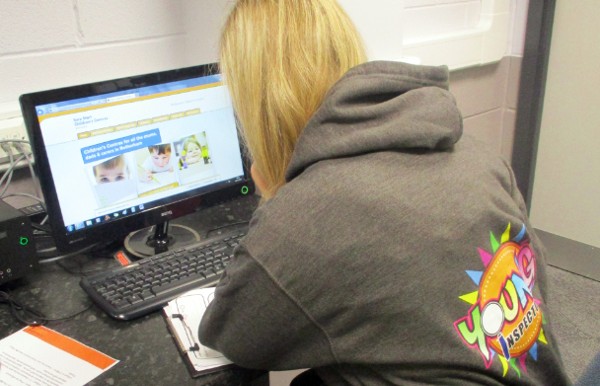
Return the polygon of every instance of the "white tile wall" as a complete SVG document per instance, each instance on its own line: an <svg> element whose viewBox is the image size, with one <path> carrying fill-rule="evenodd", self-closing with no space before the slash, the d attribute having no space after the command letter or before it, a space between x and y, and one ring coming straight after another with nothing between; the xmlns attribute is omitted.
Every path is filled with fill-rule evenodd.
<svg viewBox="0 0 600 386"><path fill-rule="evenodd" d="M76 29L76 15L71 1L0 1L0 58L3 62L11 59L6 56L13 56L32 51L43 52L73 47L77 44ZM0 84L5 84L4 80L5 75L0 75L3 80Z"/></svg>
<svg viewBox="0 0 600 386"><path fill-rule="evenodd" d="M483 143L498 154L501 154L502 150L502 137L503 133L502 128L503 111L500 109L490 111L470 117L466 117L464 120L464 133L471 135Z"/></svg>
<svg viewBox="0 0 600 386"><path fill-rule="evenodd" d="M183 2L178 0L160 1L138 0L92 0L78 2L77 17L82 44L104 44L110 42L138 40L147 38L168 36L187 33L183 22ZM108 12L110 17L106 17Z"/></svg>
<svg viewBox="0 0 600 386"><path fill-rule="evenodd" d="M466 1L462 0L448 0L443 2L435 1L405 1L404 28L404 36L406 39L421 38L425 38L442 34L446 34L475 28L479 24L481 13L481 0Z"/></svg>
<svg viewBox="0 0 600 386"><path fill-rule="evenodd" d="M82 0L23 1L1 0L0 5L0 86L0 104L12 104L18 109L17 99L22 93L168 69L215 61L217 57L216 42L228 0Z"/></svg>
<svg viewBox="0 0 600 386"><path fill-rule="evenodd" d="M516 57L505 57L501 62L472 68L453 71L450 76L450 90L456 98L458 107L463 115L465 131L469 133L486 143L498 152L506 159L510 161L512 155L518 93L521 63L521 59Z"/></svg>
<svg viewBox="0 0 600 386"><path fill-rule="evenodd" d="M0 0L0 105L3 111L13 109L18 111L18 96L23 93L118 77L198 64L217 60L217 45L220 29L233 0L76 0L28 1ZM421 37L455 29L470 28L478 23L480 14L506 8L507 1L512 5L510 17L513 24L512 35L505 38L516 40L514 36L525 32L515 27L524 23L524 0L441 0L378 0L370 3L388 9L398 10L398 4L403 4L401 33L395 33L399 28L387 30L383 37L390 44L401 44L403 37L398 35ZM475 117L491 110L501 108L506 94L506 76L519 76L512 74L484 73L498 70L493 65L473 68L461 72L464 83L455 86L462 112L473 122L490 122L489 117ZM498 136L504 138L501 118L497 125ZM431 47L442 55L447 44ZM465 63L474 63L478 59L464 56ZM467 39L462 42L465 53L471 42ZM342 4L356 3L363 0L342 0ZM395 18L389 15L386 22L393 25ZM492 141L497 139L495 135L486 135ZM495 8L487 9L484 4L492 4ZM507 103L516 104L513 97ZM507 34L506 29L497 33Z"/></svg>
<svg viewBox="0 0 600 386"><path fill-rule="evenodd" d="M84 0L23 1L2 0L0 5L0 103L15 102L21 93L46 88L67 85L82 81L91 81L217 60L216 40L227 10L233 2L229 0ZM400 0L378 0L370 3L374 6L397 8L400 3L406 8L401 18L403 34L385 33L382 39L390 44L401 44L403 37L424 37L457 29L470 28L477 24L484 4L504 4L511 2L514 14L522 15L523 7L516 5L517 0ZM347 3L357 3L362 0L342 0ZM389 18L391 24L395 18Z"/></svg>

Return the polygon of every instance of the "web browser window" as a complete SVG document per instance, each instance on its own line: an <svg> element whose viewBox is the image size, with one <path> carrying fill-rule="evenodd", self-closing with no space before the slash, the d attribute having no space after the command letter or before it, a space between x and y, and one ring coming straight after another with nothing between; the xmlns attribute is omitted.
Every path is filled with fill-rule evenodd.
<svg viewBox="0 0 600 386"><path fill-rule="evenodd" d="M113 220L151 207L162 200L177 196L196 189L239 180L244 176L243 163L231 101L219 74L150 86L36 106L36 110L63 219L68 232Z"/></svg>

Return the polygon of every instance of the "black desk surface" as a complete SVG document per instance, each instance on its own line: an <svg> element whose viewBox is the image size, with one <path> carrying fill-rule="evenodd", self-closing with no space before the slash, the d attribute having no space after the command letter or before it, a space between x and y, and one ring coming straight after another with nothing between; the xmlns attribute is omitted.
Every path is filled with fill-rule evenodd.
<svg viewBox="0 0 600 386"><path fill-rule="evenodd" d="M88 384L92 385L268 385L268 372L241 369L236 367L197 378L192 378L179 353L160 311L133 321L120 321L110 318L94 305L79 286L80 275L118 265L111 256L77 256L54 263L41 264L39 268L25 277L0 287L21 302L50 318L64 317L88 308L84 312L62 321L49 322L47 326L121 361ZM198 212L175 221L193 228L204 237L209 230L222 225L249 220L258 200L254 195ZM0 305L0 339L24 327L13 318L7 305Z"/></svg>

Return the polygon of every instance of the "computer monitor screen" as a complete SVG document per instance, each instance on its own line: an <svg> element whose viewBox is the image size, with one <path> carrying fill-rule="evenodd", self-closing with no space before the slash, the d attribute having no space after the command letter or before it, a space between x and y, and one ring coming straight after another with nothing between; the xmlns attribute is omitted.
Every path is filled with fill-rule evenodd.
<svg viewBox="0 0 600 386"><path fill-rule="evenodd" d="M253 188L245 161L242 143L239 137L231 101L216 64L204 65L26 94L20 97L21 108L30 140L56 246L61 251L72 251L102 240L110 240L148 226L166 223L170 220L192 212L198 208L252 192Z"/></svg>

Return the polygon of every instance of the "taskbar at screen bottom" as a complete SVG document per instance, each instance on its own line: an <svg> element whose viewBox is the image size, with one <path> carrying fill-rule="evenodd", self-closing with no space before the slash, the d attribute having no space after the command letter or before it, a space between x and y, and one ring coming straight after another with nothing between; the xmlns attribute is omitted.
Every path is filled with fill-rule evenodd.
<svg viewBox="0 0 600 386"><path fill-rule="evenodd" d="M115 220L125 216L134 214L139 212L145 209L145 204L140 204L135 206L134 206L120 210L110 213L105 214L97 217L85 220L74 224L70 224L65 226L67 233L72 233L83 229L88 228L101 224Z"/></svg>

